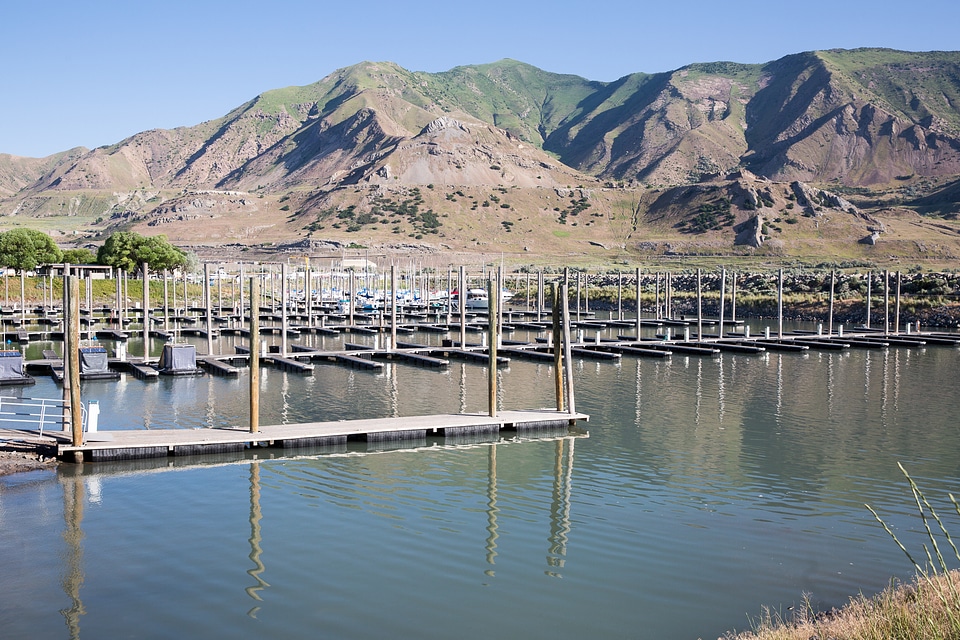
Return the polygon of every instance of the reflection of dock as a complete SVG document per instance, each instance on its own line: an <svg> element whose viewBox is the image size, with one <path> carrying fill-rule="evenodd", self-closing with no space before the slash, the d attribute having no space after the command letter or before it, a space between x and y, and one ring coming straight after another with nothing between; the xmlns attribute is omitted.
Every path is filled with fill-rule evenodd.
<svg viewBox="0 0 960 640"><path fill-rule="evenodd" d="M372 442L415 441L434 435L457 439L482 434L496 434L503 430L530 431L567 426L579 420L587 420L587 415L544 409L523 411L501 411L494 417L483 414L454 414L384 418L263 426L256 433L244 428L220 428L105 431L87 435L87 440L82 446L72 446L65 435L58 435L58 457L79 453L88 461L100 461L150 458L233 452L241 451L252 446L290 448L344 444L351 440Z"/></svg>

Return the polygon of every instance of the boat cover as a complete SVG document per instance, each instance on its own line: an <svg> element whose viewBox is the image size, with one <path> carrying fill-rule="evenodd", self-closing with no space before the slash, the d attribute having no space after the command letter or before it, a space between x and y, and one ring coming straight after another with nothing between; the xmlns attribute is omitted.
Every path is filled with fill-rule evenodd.
<svg viewBox="0 0 960 640"><path fill-rule="evenodd" d="M107 350L103 347L80 347L80 370L81 374L108 372L108 365Z"/></svg>
<svg viewBox="0 0 960 640"><path fill-rule="evenodd" d="M196 349L194 345L186 344L165 344L159 362L158 370L171 372L184 371L191 371L196 370Z"/></svg>
<svg viewBox="0 0 960 640"><path fill-rule="evenodd" d="M15 379L24 377L23 370L23 356L21 352L14 350L13 351L5 350L0 352L0 379Z"/></svg>

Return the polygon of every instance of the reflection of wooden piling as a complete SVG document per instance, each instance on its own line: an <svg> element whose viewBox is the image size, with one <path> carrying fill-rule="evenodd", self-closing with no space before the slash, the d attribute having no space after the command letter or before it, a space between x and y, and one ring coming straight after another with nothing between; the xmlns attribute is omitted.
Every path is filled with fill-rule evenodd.
<svg viewBox="0 0 960 640"><path fill-rule="evenodd" d="M250 404L250 432L255 433L259 431L259 354L260 350L259 329L259 310L257 302L260 296L260 281L258 275L254 275L250 280L251 313L250 318L250 352L249 356L250 374L249 388Z"/></svg>

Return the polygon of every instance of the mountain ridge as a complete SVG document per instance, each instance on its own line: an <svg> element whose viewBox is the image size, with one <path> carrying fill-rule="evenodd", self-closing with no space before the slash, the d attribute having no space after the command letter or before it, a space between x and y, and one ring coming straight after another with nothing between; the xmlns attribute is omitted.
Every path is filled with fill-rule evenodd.
<svg viewBox="0 0 960 640"><path fill-rule="evenodd" d="M188 127L148 130L95 150L76 149L37 160L0 155L0 214L26 219L73 216L86 221L86 237L119 228L184 227L206 219L208 240L275 241L286 234L341 233L337 216L350 209L380 222L359 225L362 233L424 236L423 216L451 216L450 233L469 232L492 238L529 216L541 218L544 225L573 224L570 212L584 213L582 197L566 197L578 188L595 200L593 212L576 230L602 245L625 233L613 230L622 199L655 209L660 196L683 186L726 181L727 198L739 201L738 225L749 218L756 199L743 194L769 190L765 183L815 183L835 189L894 194L919 189L940 215L956 214L955 198L934 196L937 185L960 176L960 52L904 52L882 48L801 52L759 65L730 62L697 63L657 74L631 73L609 83L549 72L512 59L430 73L406 70L392 62L361 62L332 72L314 83L265 91L221 117ZM384 199L409 200L416 189L424 209L399 221L381 216ZM515 203L499 202L497 220L488 215L492 196L507 188ZM550 247L569 234L569 226L539 238ZM691 220L712 204L692 198L687 215ZM785 187L769 200L786 208L791 189ZM898 195L873 198L880 205L905 203ZM754 178L734 189L734 174L746 171ZM634 213L634 235L642 234L642 215ZM467 195L472 197L472 208L453 207ZM213 198L211 192L246 194ZM252 224L252 218L268 218L269 224Z"/></svg>

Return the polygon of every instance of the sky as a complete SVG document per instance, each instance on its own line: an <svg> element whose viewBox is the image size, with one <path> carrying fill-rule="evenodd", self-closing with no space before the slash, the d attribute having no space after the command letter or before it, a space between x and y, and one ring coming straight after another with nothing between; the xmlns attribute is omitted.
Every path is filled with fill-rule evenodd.
<svg viewBox="0 0 960 640"><path fill-rule="evenodd" d="M5 1L0 10L0 153L38 158L79 146L91 148L112 144L143 130L194 125L223 115L266 90L316 82L337 69L365 61L392 61L411 71L439 72L459 66L513 58L551 72L575 74L591 80L611 81L630 73L670 71L694 62L729 61L758 64L803 51L837 48L880 47L918 51L960 49L960 1L935 0L893 5L882 0L806 0L802 2L694 0L678 2L631 0L554 1L488 0L477 3L429 0L337 2L326 0L84 0Z"/></svg>

